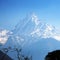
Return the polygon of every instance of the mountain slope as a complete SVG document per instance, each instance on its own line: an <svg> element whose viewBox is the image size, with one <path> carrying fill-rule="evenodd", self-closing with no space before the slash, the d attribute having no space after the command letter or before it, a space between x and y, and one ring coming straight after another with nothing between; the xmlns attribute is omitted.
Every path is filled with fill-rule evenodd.
<svg viewBox="0 0 60 60"><path fill-rule="evenodd" d="M21 48L22 48L22 53L26 55L32 55L33 59L33 60L37 60L39 57L39 60L44 60L44 58L49 51L54 51L52 50L60 49L60 34L58 30L53 26L49 24L43 22L39 20L37 16L35 14L31 14L33 15L28 16L25 18L21 20L20 21L15 27L14 29L10 31L8 30L4 30L0 31L0 43L4 44L3 45L2 48L6 48L10 47L15 48L17 47L18 49ZM16 58L17 57L11 55L11 50L10 53L7 54L13 58L14 57L14 60L16 60ZM13 55L15 54L16 56L16 52L13 52Z"/></svg>
<svg viewBox="0 0 60 60"><path fill-rule="evenodd" d="M29 55L28 54L32 55L33 59L34 60L38 60L36 59L40 60L44 60L45 57L48 53L49 52L56 50L60 50L60 42L54 39L50 38L46 39L39 39L38 42L36 42L32 44L31 45L26 47L23 49L25 52L25 54Z"/></svg>

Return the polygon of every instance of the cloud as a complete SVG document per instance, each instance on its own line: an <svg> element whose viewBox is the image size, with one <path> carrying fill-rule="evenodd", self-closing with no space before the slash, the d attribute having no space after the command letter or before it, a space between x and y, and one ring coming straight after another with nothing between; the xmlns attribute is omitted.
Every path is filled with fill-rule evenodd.
<svg viewBox="0 0 60 60"><path fill-rule="evenodd" d="M1 44L5 44L8 39L9 35L8 36L9 31L7 30L4 30L0 31L0 42Z"/></svg>
<svg viewBox="0 0 60 60"><path fill-rule="evenodd" d="M60 41L60 35L57 35L53 36L53 38L59 41Z"/></svg>

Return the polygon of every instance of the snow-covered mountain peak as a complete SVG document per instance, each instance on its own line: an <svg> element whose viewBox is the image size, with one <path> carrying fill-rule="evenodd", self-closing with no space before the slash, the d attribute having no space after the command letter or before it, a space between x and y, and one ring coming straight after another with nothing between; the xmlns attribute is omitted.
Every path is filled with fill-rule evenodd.
<svg viewBox="0 0 60 60"><path fill-rule="evenodd" d="M32 17L32 22L33 22L37 25L39 25L40 21L38 18L35 14L32 14L31 19Z"/></svg>
<svg viewBox="0 0 60 60"><path fill-rule="evenodd" d="M58 35L57 32L58 32L56 28L53 26L49 24L42 22L35 14L32 14L31 17L30 21L31 19L32 23L29 25L34 24L33 26L35 27L31 30L33 31L30 31L29 35L33 36L31 37L44 38L54 38L54 36L58 36L60 36L60 34ZM58 40L60 40L59 38ZM55 39L56 39L56 38L55 37Z"/></svg>
<svg viewBox="0 0 60 60"><path fill-rule="evenodd" d="M34 37L39 38L53 38L57 39L56 38L58 37L55 38L55 35L56 36L60 36L60 34L58 35L59 32L58 31L55 27L47 23L42 22L36 15L35 13L28 15L26 18L21 20L19 24L18 22L18 24L15 29L15 30L12 31L15 32L13 31L19 32L16 34L19 34L23 36L24 35L26 36L24 37L31 36L33 39ZM60 39L59 38L59 40L60 40Z"/></svg>

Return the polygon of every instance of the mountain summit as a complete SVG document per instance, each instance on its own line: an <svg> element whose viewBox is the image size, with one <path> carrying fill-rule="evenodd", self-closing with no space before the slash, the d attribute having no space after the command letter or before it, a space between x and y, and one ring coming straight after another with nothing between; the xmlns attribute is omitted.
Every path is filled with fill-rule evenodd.
<svg viewBox="0 0 60 60"><path fill-rule="evenodd" d="M16 34L27 36L32 36L33 39L33 37L40 38L53 38L57 40L60 40L60 34L57 33L59 33L57 29L53 26L49 24L43 22L34 14L32 14L28 16L21 20L20 21L15 27L15 29L13 31L14 33L17 32Z"/></svg>

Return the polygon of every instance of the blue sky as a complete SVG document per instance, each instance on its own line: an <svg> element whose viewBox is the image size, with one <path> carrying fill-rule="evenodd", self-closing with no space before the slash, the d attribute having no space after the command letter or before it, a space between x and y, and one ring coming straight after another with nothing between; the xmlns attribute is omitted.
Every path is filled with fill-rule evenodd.
<svg viewBox="0 0 60 60"><path fill-rule="evenodd" d="M0 0L0 28L11 29L13 29L15 25L19 22L19 20L23 18L28 14L32 12L34 12L38 17L40 19L43 21L53 25L57 27L58 28L60 28L59 24L60 26L60 0Z"/></svg>

